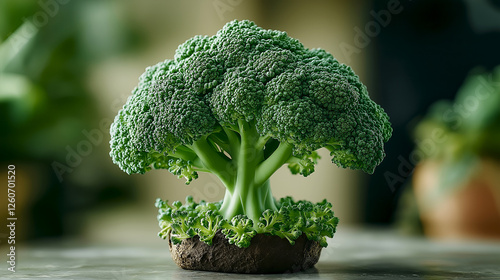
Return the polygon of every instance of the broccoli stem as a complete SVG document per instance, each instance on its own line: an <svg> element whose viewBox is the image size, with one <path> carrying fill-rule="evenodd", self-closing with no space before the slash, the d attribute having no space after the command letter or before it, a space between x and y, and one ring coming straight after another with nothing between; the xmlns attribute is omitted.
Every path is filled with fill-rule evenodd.
<svg viewBox="0 0 500 280"><path fill-rule="evenodd" d="M267 180L282 166L292 157L292 146L286 142L282 142L274 152L270 156L257 167L256 174L256 180L257 184L261 184Z"/></svg>
<svg viewBox="0 0 500 280"><path fill-rule="evenodd" d="M259 221L259 218L264 211L268 209L277 210L276 205L273 197L268 179L279 167L274 166L269 170L261 171L262 175L258 175L258 169L262 170L261 163L266 162L271 159L277 165L281 162L280 166L283 165L291 154L291 149L287 156L283 155L273 157L274 154L264 162L264 154L262 140L254 124L241 120L238 122L240 138L238 138L239 150L238 155L234 160L236 164L236 178L233 186L226 186L227 190L220 211L225 218L230 219L237 215L244 214L255 222ZM278 148L274 153L280 154L284 153Z"/></svg>
<svg viewBox="0 0 500 280"><path fill-rule="evenodd" d="M223 154L214 150L212 146L207 142L207 137L202 137L196 141L192 144L192 148L198 156L202 163L204 168L205 168L218 177L221 181L226 187L231 187L232 185L234 175L232 174L231 161Z"/></svg>
<svg viewBox="0 0 500 280"><path fill-rule="evenodd" d="M258 222L260 217L266 209L277 210L277 206L272 194L269 182L267 180L264 184L258 187L249 187L242 185L236 185L233 192L226 190L222 205L219 211L224 217L224 218L229 220L236 215L245 215L254 221L254 223Z"/></svg>
<svg viewBox="0 0 500 280"><path fill-rule="evenodd" d="M207 171L217 176L225 186L226 190L220 213L228 220L237 215L245 215L256 223L266 209L277 210L276 204L270 188L269 178L283 165L292 158L292 146L284 141L276 148L271 148L264 153L267 143L271 138L267 136L262 136L258 133L255 123L239 120L237 126L224 127L215 134L202 137L187 147L178 149L179 157L186 159L192 159L194 165L198 171Z"/></svg>

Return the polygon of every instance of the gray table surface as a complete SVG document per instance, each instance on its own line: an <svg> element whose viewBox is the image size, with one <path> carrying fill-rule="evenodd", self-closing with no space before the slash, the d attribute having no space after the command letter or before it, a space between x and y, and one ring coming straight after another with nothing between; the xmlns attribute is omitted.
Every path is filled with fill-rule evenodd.
<svg viewBox="0 0 500 280"><path fill-rule="evenodd" d="M78 242L60 242L20 246L17 252L17 270L14 274L8 271L4 262L0 274L0 279L124 279L280 279L491 279L500 279L500 242L435 242L424 239L399 236L392 231L367 229L340 229L335 237L329 241L329 248L323 249L321 258L315 268L308 271L292 274L258 275L244 275L182 270L175 265L170 256L166 242L160 244L165 246L110 245L86 244ZM2 248L2 255L6 248Z"/></svg>

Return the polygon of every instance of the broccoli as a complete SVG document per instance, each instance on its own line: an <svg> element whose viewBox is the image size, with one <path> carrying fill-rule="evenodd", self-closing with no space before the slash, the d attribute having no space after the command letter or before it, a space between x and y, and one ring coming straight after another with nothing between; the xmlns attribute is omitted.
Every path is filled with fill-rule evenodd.
<svg viewBox="0 0 500 280"><path fill-rule="evenodd" d="M227 23L215 36L195 36L179 46L174 57L147 68L140 78L138 85L116 117L111 127L110 154L114 162L127 173L144 173L152 169L166 169L177 176L186 178L186 185L198 177L198 172L212 173L219 178L226 188L225 196L218 212L228 222L234 217L244 215L256 225L266 210L279 211L270 188L269 179L281 166L288 164L292 174L311 175L319 157L316 151L321 148L329 149L332 162L343 168L359 169L371 174L384 157L383 145L390 138L392 131L388 116L381 107L371 100L365 87L350 67L340 63L330 54L320 49L307 49L297 40L289 37L285 32L262 29L251 21L234 21ZM304 227L306 235L313 230L332 231L327 227L319 227L313 223ZM185 224L173 224L181 230L179 239L193 233L182 230Z"/></svg>
<svg viewBox="0 0 500 280"><path fill-rule="evenodd" d="M223 234L224 233L230 244L234 244L240 247L248 247L253 236L255 236L256 232L253 228L253 221L244 215L238 215L233 217L230 222L224 220L221 224Z"/></svg>

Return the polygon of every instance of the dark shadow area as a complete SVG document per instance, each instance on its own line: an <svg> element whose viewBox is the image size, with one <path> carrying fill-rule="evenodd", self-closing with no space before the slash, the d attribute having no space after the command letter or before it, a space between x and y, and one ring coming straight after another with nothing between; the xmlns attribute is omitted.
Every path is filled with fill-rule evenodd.
<svg viewBox="0 0 500 280"><path fill-rule="evenodd" d="M500 30L492 20L499 20L500 9L495 1L476 1L425 0L421 1L400 1L401 11L397 14L392 14L389 19L384 17L384 24L369 46L371 52L374 56L370 71L374 73L374 85L370 92L386 111L390 117L394 129L393 136L385 146L387 156L372 176L368 176L369 183L365 195L365 222L373 224L387 224L391 222L398 199L406 183L410 181L413 170L419 159L416 155L412 154L414 147L411 131L417 121L424 115L431 104L437 100L444 99L452 100L466 77L474 68L479 67L489 71L500 64L500 53L498 49L500 41ZM376 0L368 13L367 22L382 22L373 15L382 16L390 1ZM476 10L485 4L490 13L496 14L496 18L481 16L482 12L477 16Z"/></svg>

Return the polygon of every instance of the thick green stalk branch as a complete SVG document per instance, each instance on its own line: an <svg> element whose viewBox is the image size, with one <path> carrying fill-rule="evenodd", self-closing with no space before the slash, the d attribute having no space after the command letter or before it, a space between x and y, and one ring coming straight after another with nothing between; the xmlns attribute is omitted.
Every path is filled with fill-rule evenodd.
<svg viewBox="0 0 500 280"><path fill-rule="evenodd" d="M270 135L265 135L267 136L263 136L259 137L259 138L255 146L255 147L257 150L261 150L264 149L265 146L268 141L271 137Z"/></svg>
<svg viewBox="0 0 500 280"><path fill-rule="evenodd" d="M259 135L254 124L240 120L238 124L240 138L238 138L239 146L238 148L239 152L237 159L233 159L236 166L236 180L234 190L227 192L220 210L224 217L229 218L239 214L244 214L256 222L265 209L273 208L267 199L270 195L269 184L266 184L267 189L263 190L260 185L255 184L256 168L264 158L263 149L256 149L256 145L259 139Z"/></svg>
<svg viewBox="0 0 500 280"><path fill-rule="evenodd" d="M178 146L173 154L170 154L170 156L177 158L182 159L186 161L193 161L198 157L196 153L191 149L185 146Z"/></svg>
<svg viewBox="0 0 500 280"><path fill-rule="evenodd" d="M231 150L231 155L232 159L237 160L237 159L239 155L240 143L241 145L239 135L234 131L228 128L224 127L223 128L224 132L225 132L229 142L229 146Z"/></svg>
<svg viewBox="0 0 500 280"><path fill-rule="evenodd" d="M198 156L205 168L218 177L222 182L229 190L233 187L234 183L235 175L233 171L232 164L231 160L229 159L223 154L215 150L207 141L206 137L203 137L196 141L192 144L192 148Z"/></svg>
<svg viewBox="0 0 500 280"><path fill-rule="evenodd" d="M285 142L281 142L278 148L274 151L272 155L270 156L258 166L256 171L255 180L256 185L261 185L265 182L282 166L287 162L292 155L292 146Z"/></svg>

